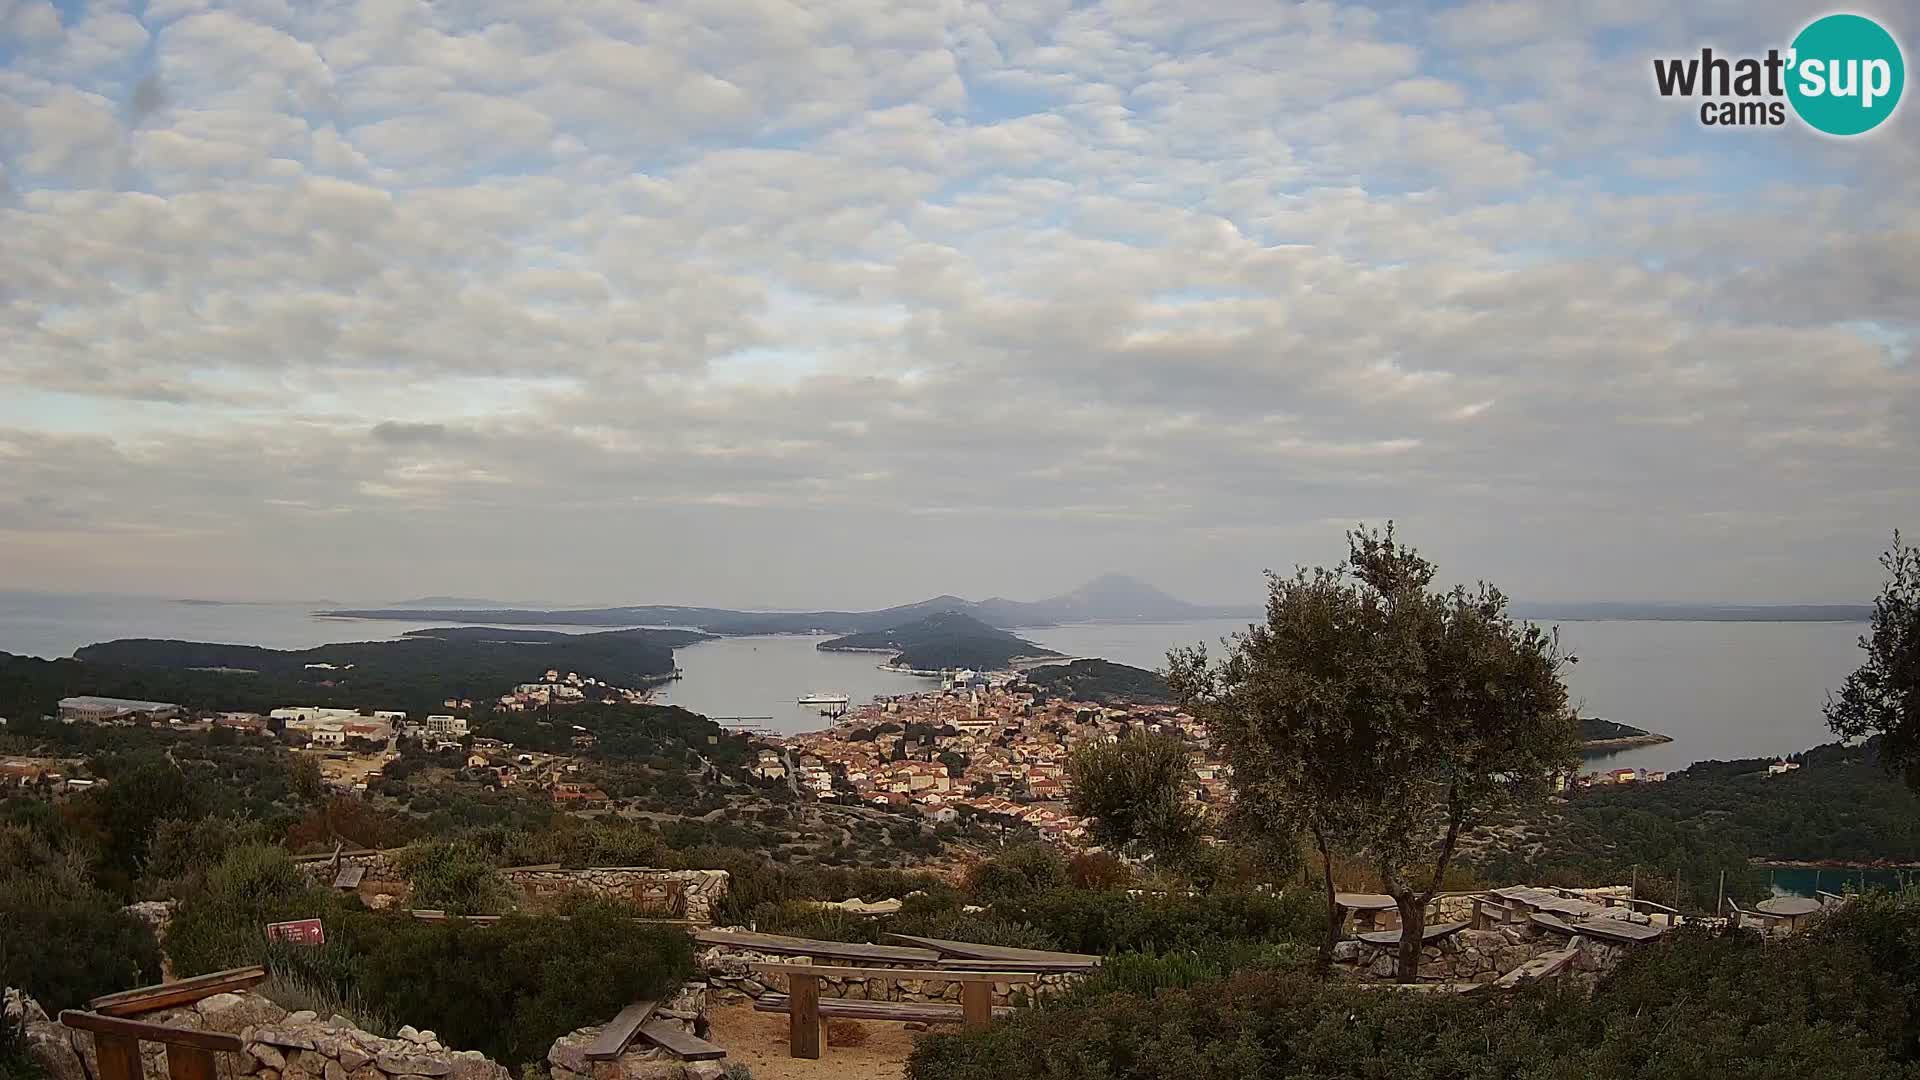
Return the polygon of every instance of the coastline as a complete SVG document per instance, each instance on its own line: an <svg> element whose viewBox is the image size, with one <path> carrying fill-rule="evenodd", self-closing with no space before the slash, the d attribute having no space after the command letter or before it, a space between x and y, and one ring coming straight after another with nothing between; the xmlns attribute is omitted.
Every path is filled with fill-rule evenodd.
<svg viewBox="0 0 1920 1080"><path fill-rule="evenodd" d="M1608 739L1584 741L1582 747L1582 754L1611 751L1635 747L1657 745L1674 742L1673 738L1663 734L1647 733L1642 735Z"/></svg>

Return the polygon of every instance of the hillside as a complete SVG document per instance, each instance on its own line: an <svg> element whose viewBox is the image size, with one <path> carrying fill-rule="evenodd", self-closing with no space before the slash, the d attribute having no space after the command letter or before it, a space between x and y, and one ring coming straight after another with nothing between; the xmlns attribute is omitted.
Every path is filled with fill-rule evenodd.
<svg viewBox="0 0 1920 1080"><path fill-rule="evenodd" d="M94 694L171 701L193 708L255 710L299 703L434 711L446 697L491 698L554 667L626 686L637 686L673 673L673 648L707 637L690 631L632 630L585 634L475 627L416 631L398 640L332 644L304 650L280 650L251 646L153 639L125 639L85 646L70 660L50 661L0 654L0 715L31 716L49 713L61 696Z"/></svg>
<svg viewBox="0 0 1920 1080"><path fill-rule="evenodd" d="M907 624L873 632L846 635L817 645L823 651L874 652L890 654L892 664L923 670L961 668L992 670L1005 669L1014 658L1055 656L1060 655L960 612L942 612Z"/></svg>
<svg viewBox="0 0 1920 1080"><path fill-rule="evenodd" d="M1671 742L1671 737L1665 735L1652 733L1640 728L1599 718L1584 717L1579 719L1580 733L1584 749L1591 751L1616 749L1640 745L1648 745Z"/></svg>
<svg viewBox="0 0 1920 1080"><path fill-rule="evenodd" d="M997 597L977 602L949 594L874 611L757 612L703 607L653 605L551 610L501 607L450 606L434 610L407 606L320 612L332 617L399 620L435 619L456 622L606 626L685 626L725 635L800 633L854 634L881 631L943 612L962 612L989 626L1002 628L1076 622L1167 621L1257 614L1257 609L1198 605L1182 601L1136 579L1110 574L1092 580L1075 589L1039 601L1016 601Z"/></svg>
<svg viewBox="0 0 1920 1080"><path fill-rule="evenodd" d="M1173 702L1174 698L1165 680L1152 671L1098 659L1082 659L1066 664L1052 664L1032 669L1026 675L1027 682L1051 696L1073 700L1092 701L1107 705L1164 704Z"/></svg>

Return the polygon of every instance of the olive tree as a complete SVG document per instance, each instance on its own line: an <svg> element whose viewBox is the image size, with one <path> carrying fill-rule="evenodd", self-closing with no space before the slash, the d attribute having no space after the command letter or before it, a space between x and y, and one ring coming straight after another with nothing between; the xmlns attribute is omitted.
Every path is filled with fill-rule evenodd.
<svg viewBox="0 0 1920 1080"><path fill-rule="evenodd" d="M1869 634L1860 637L1859 645L1868 657L1847 679L1838 695L1831 695L1824 711L1832 730L1845 738L1880 736L1879 758L1891 770L1901 774L1910 788L1920 789L1920 547L1904 545L1896 531L1891 548L1880 558L1888 578L1874 605Z"/></svg>
<svg viewBox="0 0 1920 1080"><path fill-rule="evenodd" d="M1179 697L1205 719L1232 767L1236 815L1243 825L1308 833L1324 859L1330 942L1337 929L1331 856L1343 850L1369 858L1397 906L1402 926L1398 973L1403 982L1417 978L1427 905L1432 901L1465 833L1500 811L1542 799L1578 761L1577 728L1560 674L1564 658L1554 633L1511 617L1505 595L1491 585L1436 590L1434 565L1396 539L1391 522L1384 531L1361 528L1349 534L1349 556L1338 568L1301 569L1289 578L1270 573L1266 620L1229 640L1225 657L1210 663L1203 645L1170 653L1169 679Z"/></svg>
<svg viewBox="0 0 1920 1080"><path fill-rule="evenodd" d="M1143 849L1163 864L1180 864L1200 845L1205 826L1205 811L1188 797L1193 778L1191 752L1183 741L1173 736L1136 734L1108 743L1092 743L1080 748L1069 758L1070 806L1075 814L1091 819L1091 833L1097 842L1126 854Z"/></svg>

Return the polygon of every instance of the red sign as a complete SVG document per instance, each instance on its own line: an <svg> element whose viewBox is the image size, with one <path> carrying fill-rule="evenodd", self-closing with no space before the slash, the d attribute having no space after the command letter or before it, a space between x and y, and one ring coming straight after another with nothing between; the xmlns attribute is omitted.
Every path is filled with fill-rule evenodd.
<svg viewBox="0 0 1920 1080"><path fill-rule="evenodd" d="M266 934L269 940L279 940L308 945L320 945L325 943L325 934L320 920L316 918L275 923L266 925Z"/></svg>

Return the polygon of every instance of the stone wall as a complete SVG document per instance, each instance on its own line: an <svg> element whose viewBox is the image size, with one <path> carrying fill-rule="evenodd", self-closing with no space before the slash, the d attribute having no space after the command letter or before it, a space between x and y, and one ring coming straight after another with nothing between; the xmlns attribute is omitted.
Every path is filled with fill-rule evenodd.
<svg viewBox="0 0 1920 1080"><path fill-rule="evenodd" d="M546 1057L551 1080L713 1080L724 1075L725 1065L721 1062L684 1062L670 1052L637 1038L619 1058L609 1061L588 1061L584 1054L601 1032L604 1024L580 1028L556 1040ZM690 982L654 1011L653 1019L673 1022L688 1033L701 1038L709 1036L706 1009L708 993L705 983Z"/></svg>
<svg viewBox="0 0 1920 1080"><path fill-rule="evenodd" d="M712 1000L725 1004L759 998L764 992L788 993L787 979L782 975L755 973L750 965L757 962L838 965L882 969L891 968L926 969L926 964L892 964L863 961L854 966L829 958L815 958L788 954L768 954L731 946L714 946L696 954L696 967L705 974ZM822 978L820 992L822 997L887 1001L959 1003L962 983L940 979L918 980ZM1084 976L1078 973L1044 974L1038 984L994 983L991 996L995 1005L1025 1005L1032 997L1060 994Z"/></svg>
<svg viewBox="0 0 1920 1080"><path fill-rule="evenodd" d="M684 918L700 926L711 925L714 909L727 892L731 877L725 870L673 870L639 867L564 868L556 865L503 868L498 875L525 899L537 901L572 894L581 894L627 900L661 918ZM363 887L406 880L400 866L406 849L342 853L340 864L365 867ZM337 873L331 856L318 856L300 860L301 869L329 886Z"/></svg>
<svg viewBox="0 0 1920 1080"><path fill-rule="evenodd" d="M684 918L701 927L712 924L714 908L727 893L731 875L725 870L671 870L635 867L569 869L547 866L510 868L500 871L501 878L533 900L578 894L625 899L664 918Z"/></svg>
<svg viewBox="0 0 1920 1080"><path fill-rule="evenodd" d="M1503 927L1496 930L1463 930L1424 947L1420 973L1420 981L1490 983L1532 959L1568 948L1570 942L1565 936L1515 927ZM1365 980L1391 980L1395 975L1398 945L1374 945L1350 939L1335 946L1336 975ZM1588 976L1611 970L1624 954L1624 947L1576 936L1580 951L1573 970Z"/></svg>
<svg viewBox="0 0 1920 1080"><path fill-rule="evenodd" d="M139 1015L138 1020L159 1025L223 1032L240 1036L247 1044L242 1052L216 1055L220 1080L513 1080L508 1070L476 1051L455 1051L441 1044L433 1032L404 1027L390 1040L359 1029L341 1016L322 1021L313 1012L289 1012L262 996L249 993L216 994L191 1005ZM47 1018L32 1005L28 1027L30 1046L52 1080L89 1080L98 1076L92 1034L71 1030ZM141 1042L144 1080L169 1080L163 1044Z"/></svg>

